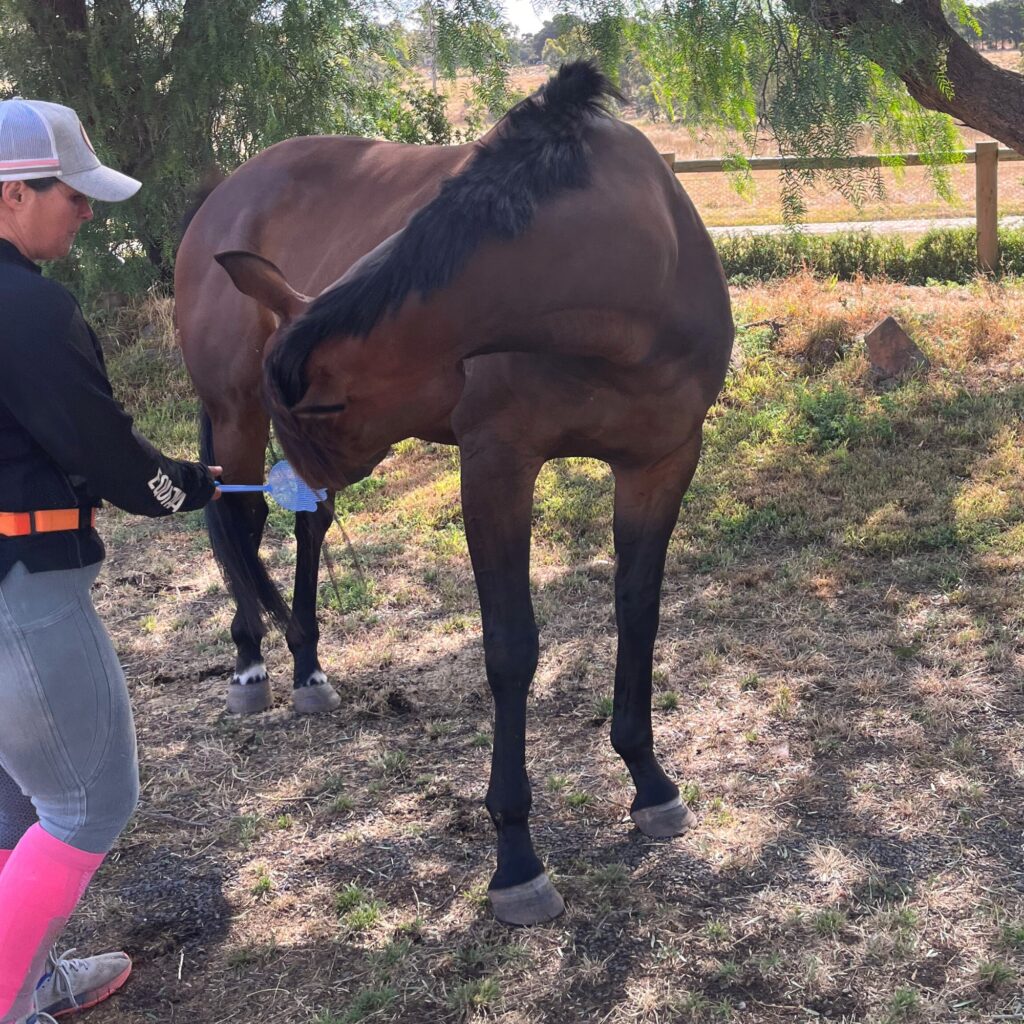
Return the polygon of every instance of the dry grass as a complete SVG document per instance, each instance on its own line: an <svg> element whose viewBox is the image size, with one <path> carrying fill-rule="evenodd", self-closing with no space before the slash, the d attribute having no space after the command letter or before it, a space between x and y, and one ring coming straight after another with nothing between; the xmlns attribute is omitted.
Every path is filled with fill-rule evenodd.
<svg viewBox="0 0 1024 1024"><path fill-rule="evenodd" d="M831 286L803 278L734 293L738 323L773 322L740 331L745 358L710 420L704 459L671 545L655 674L657 748L701 818L698 829L673 842L649 842L628 825L629 781L608 743L604 701L610 691L615 641L611 612L610 485L605 469L584 459L549 465L538 488L533 579L543 644L527 736L537 845L567 899L568 913L552 926L516 932L495 925L484 906L493 835L481 802L489 762L490 718L476 605L457 496L457 452L417 442L402 443L376 476L345 495L346 523L372 584L359 583L339 535L329 537L341 576L341 597L324 587L323 658L346 703L328 719L296 719L287 703L288 656L278 636L267 645L280 703L258 720L230 720L221 710L232 657L230 610L195 514L157 523L105 510L102 525L111 550L96 596L125 664L137 711L143 776L142 808L92 887L70 936L80 947L128 946L138 970L124 994L89 1014L95 1024L173 1021L350 1024L357 1022L562 1022L1006 1021L1020 1014L1024 943L1024 653L1024 515L1022 290L1018 285L923 289L864 282ZM111 353L117 386L162 445L192 453L188 384L173 353L156 337ZM806 372L807 338L832 319L854 337L887 312L897 316L933 361L931 373L880 395L869 388L862 343L850 340L811 377ZM285 587L295 558L286 515L273 513L265 553Z"/></svg>

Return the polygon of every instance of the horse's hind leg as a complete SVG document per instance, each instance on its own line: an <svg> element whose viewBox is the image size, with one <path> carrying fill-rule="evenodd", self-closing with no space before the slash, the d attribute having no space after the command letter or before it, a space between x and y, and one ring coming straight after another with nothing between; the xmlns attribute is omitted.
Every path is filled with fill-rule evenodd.
<svg viewBox="0 0 1024 1024"><path fill-rule="evenodd" d="M332 710L340 705L341 699L323 672L318 657L319 630L316 615L319 566L323 541L333 519L334 497L332 493L326 502L321 503L314 512L298 512L295 517L295 532L297 551L293 613L286 638L294 660L293 703L297 712L309 714Z"/></svg>
<svg viewBox="0 0 1024 1024"><path fill-rule="evenodd" d="M497 444L459 438L462 451L462 494L465 525L481 605L486 669L495 707L492 767L485 804L497 831L497 869L490 883L489 896L496 918L508 924L527 925L554 919L565 908L562 900L547 876L532 846L528 821L531 805L531 792L525 764L526 701L538 660L538 636L529 589L529 559L533 487L541 463Z"/></svg>
<svg viewBox="0 0 1024 1024"><path fill-rule="evenodd" d="M624 761L637 788L630 815L641 830L652 838L677 835L695 822L694 814L680 801L678 788L663 772L654 754L651 712L653 650L659 621L660 597L668 542L679 513L681 499L695 471L700 451L700 435L652 467L613 466L616 481L614 531L617 560L615 590L618 643L611 736L612 745Z"/></svg>

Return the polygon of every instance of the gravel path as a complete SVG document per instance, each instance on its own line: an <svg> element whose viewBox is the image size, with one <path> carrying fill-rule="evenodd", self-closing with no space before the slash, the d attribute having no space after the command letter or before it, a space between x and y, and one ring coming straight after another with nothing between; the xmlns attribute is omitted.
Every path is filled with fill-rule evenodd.
<svg viewBox="0 0 1024 1024"><path fill-rule="evenodd" d="M974 227L976 218L970 217L963 218L862 221L803 224L800 229L807 234L828 234L848 232L867 231L875 233L923 234L932 229ZM712 236L739 235L747 234L758 235L782 233L789 229L780 224L716 227L708 228ZM1024 225L1024 216L1008 216L1000 218L999 224L1001 228L1018 228Z"/></svg>

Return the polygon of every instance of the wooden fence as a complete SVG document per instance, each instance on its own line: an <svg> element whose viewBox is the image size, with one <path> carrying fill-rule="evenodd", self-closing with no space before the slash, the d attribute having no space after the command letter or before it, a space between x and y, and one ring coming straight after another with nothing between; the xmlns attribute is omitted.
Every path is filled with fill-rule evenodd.
<svg viewBox="0 0 1024 1024"><path fill-rule="evenodd" d="M998 233L998 162L1024 160L1024 156L1006 148L1001 148L997 142L978 142L973 150L962 151L963 162L976 165L976 203L977 249L979 265L985 270L992 271L997 267L999 260ZM884 158L874 155L824 159L804 159L792 157L751 157L748 162L751 171L763 170L804 169L880 168L892 165L893 157ZM718 159L676 160L674 153L662 153L662 157L677 174L721 172L732 166L729 161ZM923 166L926 162L918 153L911 153L894 157L904 166Z"/></svg>

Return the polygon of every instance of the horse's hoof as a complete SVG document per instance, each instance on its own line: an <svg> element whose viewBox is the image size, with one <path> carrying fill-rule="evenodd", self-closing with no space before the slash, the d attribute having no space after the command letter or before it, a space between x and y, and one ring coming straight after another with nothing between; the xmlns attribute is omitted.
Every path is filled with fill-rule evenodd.
<svg viewBox="0 0 1024 1024"><path fill-rule="evenodd" d="M563 899L545 872L531 881L507 888L489 890L488 895L494 915L501 922L508 925L523 926L539 924L553 920L563 913L565 908Z"/></svg>
<svg viewBox="0 0 1024 1024"><path fill-rule="evenodd" d="M633 811L630 816L638 828L646 835L652 838L665 838L677 836L697 823L697 817L678 796L666 803Z"/></svg>
<svg viewBox="0 0 1024 1024"><path fill-rule="evenodd" d="M293 688L292 693L293 704L296 712L300 714L314 714L327 712L335 709L342 704L341 698L330 683L325 680L324 682Z"/></svg>
<svg viewBox="0 0 1024 1024"><path fill-rule="evenodd" d="M227 697L227 711L232 714L249 715L267 710L272 705L272 691L269 679L265 677L261 680L243 684L234 681L229 685Z"/></svg>

